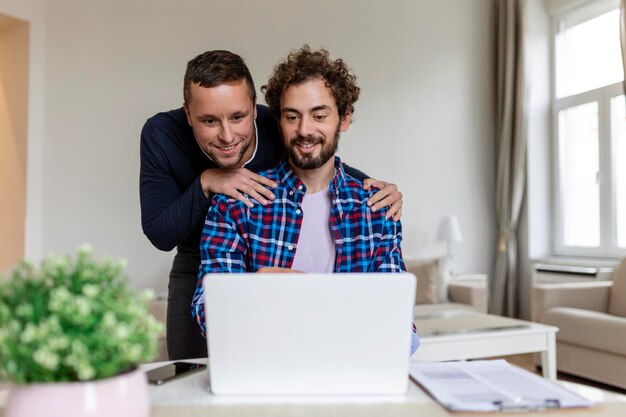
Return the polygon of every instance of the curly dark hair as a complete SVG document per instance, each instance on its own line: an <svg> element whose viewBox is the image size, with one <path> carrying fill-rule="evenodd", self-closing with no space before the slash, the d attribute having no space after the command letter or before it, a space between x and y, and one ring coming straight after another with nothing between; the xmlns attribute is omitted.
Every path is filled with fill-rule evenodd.
<svg viewBox="0 0 626 417"><path fill-rule="evenodd" d="M191 99L191 84L194 83L206 88L212 88L220 85L238 82L245 80L247 84L249 96L254 103L256 100L256 91L250 72L243 59L238 55L226 50L212 50L199 55L188 62L186 72L184 78L184 88L183 90L185 103L190 103Z"/></svg>
<svg viewBox="0 0 626 417"><path fill-rule="evenodd" d="M261 92L265 94L265 99L271 111L276 118L280 118L280 99L283 92L290 86L300 84L306 81L317 78L322 79L331 90L341 117L354 112L354 104L359 97L360 89L356 84L356 77L342 59L331 60L328 51L324 49L312 52L308 45L304 45L301 49L290 53L287 58L276 66L267 84L261 87Z"/></svg>

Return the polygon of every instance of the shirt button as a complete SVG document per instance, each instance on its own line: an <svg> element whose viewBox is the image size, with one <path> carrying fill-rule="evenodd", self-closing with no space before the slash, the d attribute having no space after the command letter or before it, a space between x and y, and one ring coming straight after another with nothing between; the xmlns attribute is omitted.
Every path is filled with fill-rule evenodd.
<svg viewBox="0 0 626 417"><path fill-rule="evenodd" d="M289 251L293 250L293 245L288 245L288 250L291 250Z"/></svg>
<svg viewBox="0 0 626 417"><path fill-rule="evenodd" d="M289 191L289 194L290 196L294 194L294 192L293 191Z"/></svg>
<svg viewBox="0 0 626 417"><path fill-rule="evenodd" d="M303 188L303 187L301 184L298 188L298 190L302 190Z"/></svg>
<svg viewBox="0 0 626 417"><path fill-rule="evenodd" d="M301 214L301 210L299 209L297 209L296 212L297 214Z"/></svg>

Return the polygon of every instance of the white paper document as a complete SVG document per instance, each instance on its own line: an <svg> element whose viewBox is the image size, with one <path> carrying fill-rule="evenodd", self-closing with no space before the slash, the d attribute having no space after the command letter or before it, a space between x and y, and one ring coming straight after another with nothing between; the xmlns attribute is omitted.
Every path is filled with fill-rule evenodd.
<svg viewBox="0 0 626 417"><path fill-rule="evenodd" d="M430 363L426 362L412 362L409 369L410 376L426 390L441 404L448 409L454 411L534 410L538 409L555 408L590 407L592 402L554 383L529 372L509 364L504 360L489 360L483 361Z"/></svg>

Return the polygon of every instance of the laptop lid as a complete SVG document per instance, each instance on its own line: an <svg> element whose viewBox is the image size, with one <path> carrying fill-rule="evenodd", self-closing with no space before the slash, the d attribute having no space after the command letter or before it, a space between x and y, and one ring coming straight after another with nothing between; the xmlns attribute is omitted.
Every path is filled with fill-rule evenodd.
<svg viewBox="0 0 626 417"><path fill-rule="evenodd" d="M282 274L208 274L204 277L205 305L211 390L215 394L263 395L268 394L400 394L407 391L413 307L415 294L415 277L411 274Z"/></svg>

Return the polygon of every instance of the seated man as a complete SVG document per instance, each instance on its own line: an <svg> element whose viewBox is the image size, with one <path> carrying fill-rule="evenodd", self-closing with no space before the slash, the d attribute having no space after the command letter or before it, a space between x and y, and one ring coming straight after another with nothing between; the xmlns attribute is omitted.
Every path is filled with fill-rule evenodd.
<svg viewBox="0 0 626 417"><path fill-rule="evenodd" d="M313 51L305 46L276 67L268 83L262 90L273 115L278 119L287 156L277 167L260 173L277 184L274 200L266 205L256 204L251 207L224 195L216 195L207 217L200 243L201 263L198 282L192 305L192 314L205 334L204 305L202 281L204 274L212 272L256 272L268 267L291 269L307 272L404 272L405 268L400 247L402 236L400 223L386 218L386 209L372 212L366 204L373 192L363 189L362 182L345 173L343 164L336 155L340 133L348 130L360 89L355 83L356 77L342 60L330 60L327 50ZM418 339L413 331L412 353L417 349Z"/></svg>

